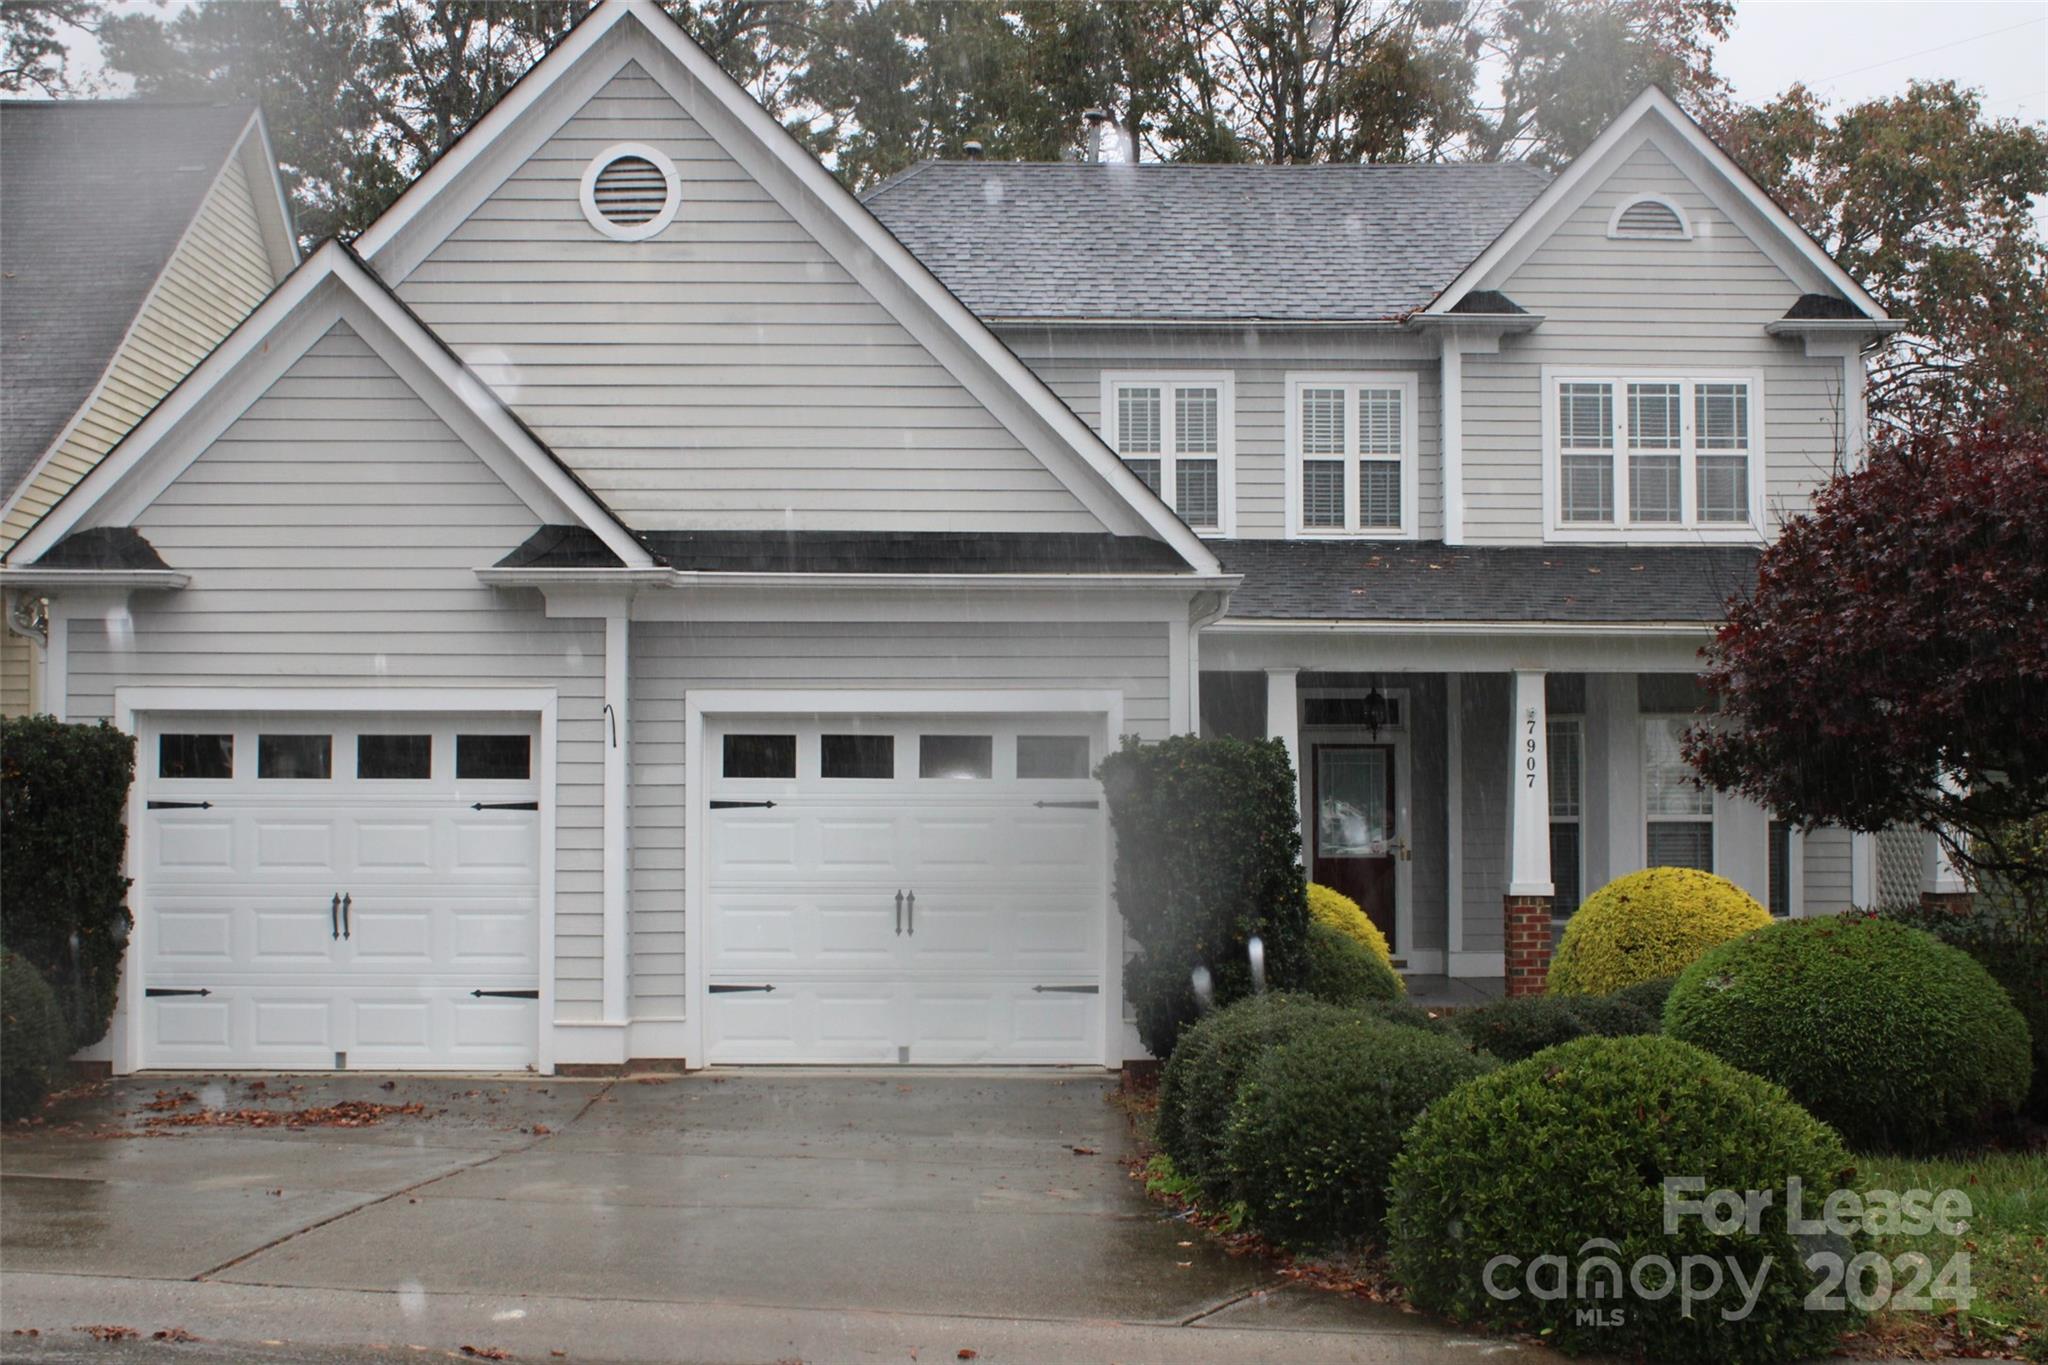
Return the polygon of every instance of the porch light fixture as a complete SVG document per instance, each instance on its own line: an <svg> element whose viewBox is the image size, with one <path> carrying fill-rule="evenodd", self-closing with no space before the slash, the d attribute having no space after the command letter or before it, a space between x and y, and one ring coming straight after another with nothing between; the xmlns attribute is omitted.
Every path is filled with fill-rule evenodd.
<svg viewBox="0 0 2048 1365"><path fill-rule="evenodd" d="M1388 717L1388 702L1375 683L1362 703L1361 719L1371 738L1376 740Z"/></svg>

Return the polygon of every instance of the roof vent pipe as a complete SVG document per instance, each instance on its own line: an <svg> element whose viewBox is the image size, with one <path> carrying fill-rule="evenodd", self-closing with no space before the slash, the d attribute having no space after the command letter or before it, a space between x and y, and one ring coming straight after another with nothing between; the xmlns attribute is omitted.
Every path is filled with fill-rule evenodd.
<svg viewBox="0 0 2048 1365"><path fill-rule="evenodd" d="M1086 128L1086 151L1085 160L1090 163L1099 163L1102 159L1102 142L1104 131L1111 115L1103 108L1092 108L1084 112L1083 117Z"/></svg>
<svg viewBox="0 0 2048 1365"><path fill-rule="evenodd" d="M967 160L977 162L983 160L984 152L983 143L977 140L969 140L964 145L964 152Z"/></svg>

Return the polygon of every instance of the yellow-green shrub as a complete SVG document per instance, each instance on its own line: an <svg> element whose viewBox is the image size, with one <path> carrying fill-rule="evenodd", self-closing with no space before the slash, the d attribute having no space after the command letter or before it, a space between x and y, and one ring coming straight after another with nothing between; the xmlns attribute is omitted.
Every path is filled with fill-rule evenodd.
<svg viewBox="0 0 2048 1365"><path fill-rule="evenodd" d="M1650 868L1615 879L1590 896L1568 922L1549 968L1548 991L1563 995L1605 995L1636 984L1678 974L1713 947L1773 923L1768 911L1733 883L1708 873L1684 868Z"/></svg>
<svg viewBox="0 0 2048 1365"><path fill-rule="evenodd" d="M1310 916L1314 922L1326 925L1370 950L1388 967L1392 967L1391 947L1384 935L1356 901L1327 886L1311 882L1308 886L1308 904Z"/></svg>

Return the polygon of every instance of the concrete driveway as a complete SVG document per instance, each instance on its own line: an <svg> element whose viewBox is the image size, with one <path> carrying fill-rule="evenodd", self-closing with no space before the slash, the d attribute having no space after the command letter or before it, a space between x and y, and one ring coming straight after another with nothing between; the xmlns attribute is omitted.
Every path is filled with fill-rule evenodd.
<svg viewBox="0 0 2048 1365"><path fill-rule="evenodd" d="M1099 1075L753 1072L607 1081L341 1077L155 1078L119 1081L0 1138L0 1326L10 1356L47 1359L187 1353L255 1359L338 1359L408 1347L502 1349L521 1359L1232 1359L1462 1360L1503 1350L1395 1311L1279 1284L1266 1266L1225 1256L1153 1205L1126 1172L1127 1126ZM341 1101L424 1107L362 1128L181 1127L137 1137L149 1119L215 1108L302 1109ZM76 1329L93 1324L134 1328L142 1343L102 1345ZM205 1340L182 1348L146 1340L175 1327Z"/></svg>

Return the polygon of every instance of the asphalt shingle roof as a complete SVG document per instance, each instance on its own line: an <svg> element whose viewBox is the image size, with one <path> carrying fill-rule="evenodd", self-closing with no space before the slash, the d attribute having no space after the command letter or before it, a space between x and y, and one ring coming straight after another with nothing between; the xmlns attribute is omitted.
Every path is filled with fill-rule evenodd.
<svg viewBox="0 0 2048 1365"><path fill-rule="evenodd" d="M1245 619L1617 624L1720 621L1726 599L1753 586L1759 551L1752 547L1707 545L1450 547L1441 542L1332 542L1242 539L1210 542L1227 572L1245 576L1230 603L1228 616Z"/></svg>
<svg viewBox="0 0 2048 1365"><path fill-rule="evenodd" d="M685 571L768 573L1175 573L1189 568L1168 544L1144 537L1081 533L983 532L902 532L648 531L635 535L664 565ZM597 537L581 527L545 526L497 563L499 568L613 568L620 562Z"/></svg>
<svg viewBox="0 0 2048 1365"><path fill-rule="evenodd" d="M1525 163L1313 166L963 162L925 162L866 194L865 205L968 306L984 319L1096 319L1234 321L1363 321L1396 318L1425 306L1550 183L1547 174Z"/></svg>
<svg viewBox="0 0 2048 1365"><path fill-rule="evenodd" d="M0 498L11 493L91 392L253 113L252 106L109 101L0 101Z"/></svg>

